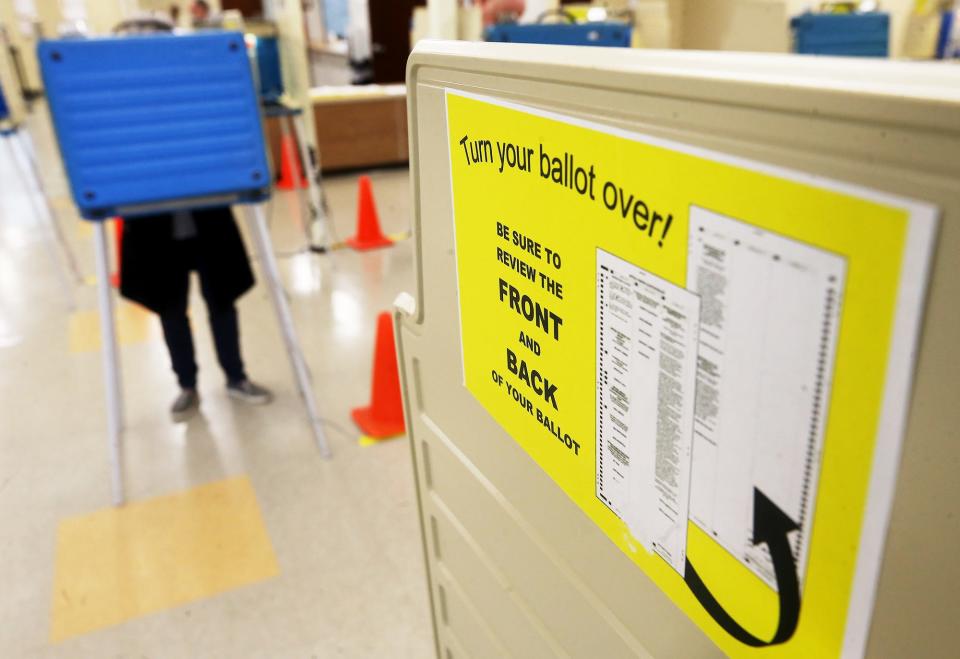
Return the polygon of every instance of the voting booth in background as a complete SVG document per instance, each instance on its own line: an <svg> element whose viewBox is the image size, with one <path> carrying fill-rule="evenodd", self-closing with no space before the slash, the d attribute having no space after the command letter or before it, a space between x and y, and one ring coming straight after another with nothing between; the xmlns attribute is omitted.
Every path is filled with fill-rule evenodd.
<svg viewBox="0 0 960 659"><path fill-rule="evenodd" d="M40 222L46 221L46 226L39 227L44 239L45 250L57 274L67 307L73 309L75 302L75 287L83 281L75 257L62 231L56 214L45 194L42 180L37 167L33 144L24 127L26 109L17 84L15 68L5 33L0 29L0 138L25 189L35 189L39 195L28 195ZM38 197L43 200L37 204Z"/></svg>
<svg viewBox="0 0 960 659"><path fill-rule="evenodd" d="M4 34L0 31L0 124L7 130L12 130L12 126L17 126L22 122L24 113L23 103L19 96L16 76L12 58L10 57L9 46Z"/></svg>
<svg viewBox="0 0 960 659"><path fill-rule="evenodd" d="M314 436L322 456L329 456L309 377L282 286L260 202L270 197L271 173L264 146L260 107L242 34L231 32L206 32L182 36L165 34L131 37L43 41L38 49L50 110L74 201L84 219L94 222L98 293L103 349L114 502L123 503L121 435L122 427L122 401L104 220L115 215L134 223L141 216L162 212L239 204L244 205L250 230Z"/></svg>
<svg viewBox="0 0 960 659"><path fill-rule="evenodd" d="M2 87L0 87L0 121L6 122L10 121L10 111L3 94Z"/></svg>
<svg viewBox="0 0 960 659"><path fill-rule="evenodd" d="M304 109L292 103L285 90L281 62L279 37L276 26L269 23L256 22L244 27L246 44L255 63L255 76L257 88L266 118L275 118L280 125L282 145L278 160L300 157L306 189L300 196L305 208L305 229L308 246L315 252L325 252L329 241L327 212L320 181L320 153L309 146L307 129L304 123ZM296 189L302 188L294 172L291 176L292 186ZM286 152L294 143L296 154Z"/></svg>
<svg viewBox="0 0 960 659"><path fill-rule="evenodd" d="M408 80L417 290L397 298L397 336L408 428L415 468L438 657L772 657L951 656L960 567L955 551L960 535L957 426L960 218L960 72L932 65L738 54L637 51L423 41L410 57Z"/></svg>

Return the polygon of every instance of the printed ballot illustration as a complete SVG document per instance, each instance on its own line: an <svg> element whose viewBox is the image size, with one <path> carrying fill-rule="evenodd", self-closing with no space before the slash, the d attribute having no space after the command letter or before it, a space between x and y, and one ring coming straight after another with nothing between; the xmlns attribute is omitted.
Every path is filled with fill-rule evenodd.
<svg viewBox="0 0 960 659"><path fill-rule="evenodd" d="M696 207L691 209L687 280L690 290L699 295L703 310L699 339L689 518L771 586L776 586L768 549L752 544L754 487L758 488L799 526L790 541L802 582L815 503L824 431L827 418L845 271L845 261L838 256Z"/></svg>
<svg viewBox="0 0 960 659"><path fill-rule="evenodd" d="M931 241L937 210L923 203L573 117L447 90L446 99L464 385L494 419L609 538L729 656L840 656L849 628L869 617L872 595L851 588L858 565L877 565L882 543L860 537L865 515L888 515L889 497L867 496L880 433L898 440L906 403L902 372L885 368L892 352L914 346L916 323L905 322L897 296L922 289L922 270L901 268Z"/></svg>
<svg viewBox="0 0 960 659"><path fill-rule="evenodd" d="M627 524L632 534L649 552L657 553L682 575L685 566L686 534L688 517L700 301L697 296L600 249L597 254L597 496Z"/></svg>

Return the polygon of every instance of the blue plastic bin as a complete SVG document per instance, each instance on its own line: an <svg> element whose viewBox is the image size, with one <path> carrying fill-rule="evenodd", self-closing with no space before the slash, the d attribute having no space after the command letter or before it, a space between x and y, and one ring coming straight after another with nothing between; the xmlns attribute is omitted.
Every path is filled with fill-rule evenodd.
<svg viewBox="0 0 960 659"><path fill-rule="evenodd" d="M612 22L590 22L586 23L527 24L506 23L494 25L487 29L485 36L486 41L499 42L528 43L560 45L596 46L617 47L630 47L633 26L624 23Z"/></svg>
<svg viewBox="0 0 960 659"><path fill-rule="evenodd" d="M164 210L253 202L269 197L271 176L264 144L260 107L242 34L233 32L210 32L187 35L160 34L90 39L66 39L40 42L38 52L49 106L74 200L84 219L99 220L119 214L126 218Z"/></svg>
<svg viewBox="0 0 960 659"><path fill-rule="evenodd" d="M880 12L853 14L824 14L806 13L793 18L791 23L794 39L794 49L796 53L841 56L878 57L887 57L889 50L889 14Z"/></svg>

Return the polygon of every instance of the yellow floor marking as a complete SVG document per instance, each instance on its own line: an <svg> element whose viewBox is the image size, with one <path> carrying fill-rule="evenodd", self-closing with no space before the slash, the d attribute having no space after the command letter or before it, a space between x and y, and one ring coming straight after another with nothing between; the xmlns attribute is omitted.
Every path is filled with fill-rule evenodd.
<svg viewBox="0 0 960 659"><path fill-rule="evenodd" d="M115 322L118 344L125 345L144 342L149 338L151 329L154 325L149 311L138 305L121 302L115 307ZM100 350L100 325L97 310L84 310L71 313L69 324L69 350L73 353L91 352Z"/></svg>
<svg viewBox="0 0 960 659"><path fill-rule="evenodd" d="M412 230L406 230L400 232L386 235L387 239L394 243L403 241L412 237ZM341 242L333 243L326 248L331 251L338 250L350 247L346 240Z"/></svg>
<svg viewBox="0 0 960 659"><path fill-rule="evenodd" d="M393 242L399 242L407 239L412 236L412 230L406 230L401 232L386 235L388 236L386 237Z"/></svg>
<svg viewBox="0 0 960 659"><path fill-rule="evenodd" d="M51 616L51 638L53 642L115 625L135 617L156 612L274 577L280 572L250 481L244 476L207 484L179 493L62 520L58 528L55 574Z"/></svg>
<svg viewBox="0 0 960 659"><path fill-rule="evenodd" d="M394 436L385 438L376 438L364 435L360 436L358 440L358 446L365 447L371 446L402 437L405 435L399 434Z"/></svg>

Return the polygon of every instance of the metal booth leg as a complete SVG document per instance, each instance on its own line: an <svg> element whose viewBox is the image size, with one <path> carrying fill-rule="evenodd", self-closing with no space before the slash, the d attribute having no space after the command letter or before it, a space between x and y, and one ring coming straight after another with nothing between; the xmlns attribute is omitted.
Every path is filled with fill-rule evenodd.
<svg viewBox="0 0 960 659"><path fill-rule="evenodd" d="M311 230L312 222L312 214L307 207L302 226L308 248L312 246ZM282 144L287 145L291 138L291 133L289 120L287 117L281 116L279 120ZM309 206L309 198L306 197L300 185L300 180L296 178L296 170L290 174L295 178L294 186L301 208L304 206ZM303 174L305 178L309 177L306 164L304 164ZM300 153L299 144L295 133L293 140L297 143L298 153Z"/></svg>
<svg viewBox="0 0 960 659"><path fill-rule="evenodd" d="M293 127L295 140L297 144L305 175L307 179L307 192L310 206L313 211L307 219L311 247L322 250L327 247L327 217L320 186L317 180L320 171L319 164L319 153L317 153L317 162L315 168L308 149L305 129L302 123L304 114L302 113L288 118Z"/></svg>
<svg viewBox="0 0 960 659"><path fill-rule="evenodd" d="M22 149L14 148L13 139L19 136L15 133L0 139L7 143L11 159L26 189L30 190L30 202L36 213L40 210L34 198L33 187L47 201L40 182L36 177L34 169L25 170L17 151ZM48 256L56 272L61 285L68 310L73 311L75 307L74 285L72 284L61 259L58 255L49 235L45 235L44 246ZM30 161L29 154L26 154L28 162ZM31 178L35 179L31 186ZM52 214L47 217L53 219ZM36 221L41 222L39 216Z"/></svg>
<svg viewBox="0 0 960 659"><path fill-rule="evenodd" d="M267 282L275 312L280 325L285 345L297 383L300 394L303 400L318 449L323 458L331 458L331 452L320 419L314 397L311 379L296 334L291 313L282 286L263 210L259 205L246 205L245 210L248 223Z"/></svg>
<svg viewBox="0 0 960 659"><path fill-rule="evenodd" d="M109 267L107 234L104 222L95 222L95 252L98 302L101 333L102 353L107 409L107 420L113 501L116 506L123 505L125 498L122 468L122 453L121 434L123 425L122 398L112 296Z"/></svg>
<svg viewBox="0 0 960 659"><path fill-rule="evenodd" d="M25 155L33 175L35 185L43 201L47 217L54 235L60 247L70 271L77 282L83 284L83 275L80 270L74 253L65 237L57 215L55 214L44 186L35 155L36 150L27 132L17 134L20 140L20 149Z"/></svg>

